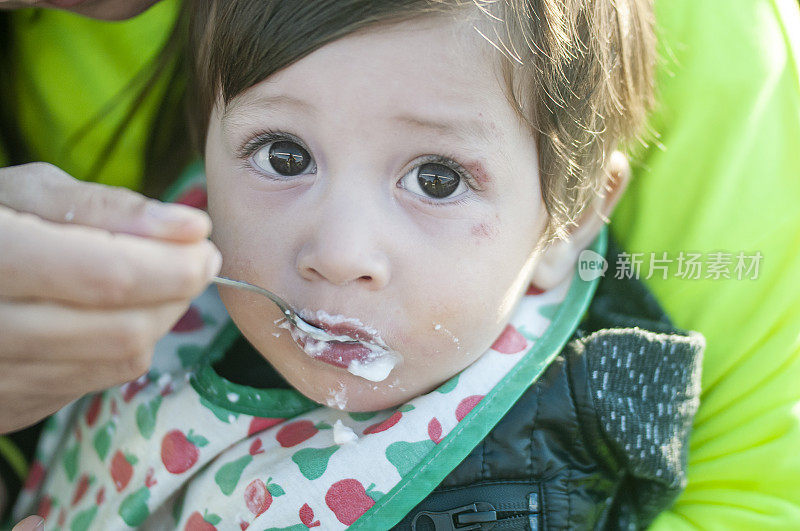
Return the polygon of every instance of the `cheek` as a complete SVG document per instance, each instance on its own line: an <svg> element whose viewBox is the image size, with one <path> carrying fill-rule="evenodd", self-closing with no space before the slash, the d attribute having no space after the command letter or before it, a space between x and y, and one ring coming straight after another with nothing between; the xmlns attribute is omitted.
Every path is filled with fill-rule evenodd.
<svg viewBox="0 0 800 531"><path fill-rule="evenodd" d="M481 354L492 342L494 331L493 307L498 306L503 297L492 291L482 282L475 282L475 278L466 279L462 276L457 282L446 286L430 286L429 292L430 297L422 295L416 301L432 300L428 308L419 308L416 312L416 343L422 358L422 363L432 365L459 364L465 359Z"/></svg>
<svg viewBox="0 0 800 531"><path fill-rule="evenodd" d="M470 239L472 243L480 243L486 241L496 241L503 232L509 230L502 224L499 213L494 213L494 216L489 215L473 223L470 230ZM483 253L487 252L484 248Z"/></svg>
<svg viewBox="0 0 800 531"><path fill-rule="evenodd" d="M471 229L471 234L475 240L480 241L486 239L491 239L495 234L497 229L495 225L487 222L481 222L473 225Z"/></svg>

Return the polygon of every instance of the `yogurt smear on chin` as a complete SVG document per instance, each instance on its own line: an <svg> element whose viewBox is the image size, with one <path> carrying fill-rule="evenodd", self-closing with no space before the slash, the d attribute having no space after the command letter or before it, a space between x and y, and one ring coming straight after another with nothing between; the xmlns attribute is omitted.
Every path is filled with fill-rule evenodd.
<svg viewBox="0 0 800 531"><path fill-rule="evenodd" d="M385 380L393 369L401 359L400 354L387 348L384 342L375 330L368 330L373 336L371 341L360 341L356 343L345 343L338 341L323 341L313 338L287 321L283 321L278 327L288 329L295 343L309 356L339 367L345 368L352 374L373 382L379 382ZM357 320L344 318L343 316L333 316L318 310L317 315L324 318L327 323L353 322L363 327Z"/></svg>

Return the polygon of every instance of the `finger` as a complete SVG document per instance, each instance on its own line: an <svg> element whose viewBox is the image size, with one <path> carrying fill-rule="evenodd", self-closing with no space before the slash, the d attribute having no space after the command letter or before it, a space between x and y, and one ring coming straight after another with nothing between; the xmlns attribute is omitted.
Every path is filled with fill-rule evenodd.
<svg viewBox="0 0 800 531"><path fill-rule="evenodd" d="M60 306L55 304L11 303L0 301L0 361L11 363L46 363L61 362L90 368L92 364L108 364L118 376L110 378L105 387L137 378L148 370L155 344L185 312L189 301L170 303L149 307L108 311Z"/></svg>
<svg viewBox="0 0 800 531"><path fill-rule="evenodd" d="M117 386L142 376L147 370L139 372L138 376L129 377L125 368L107 361L99 362L21 361L2 361L0 365L4 375L0 382L0 397L4 397L3 404L6 409L22 411L29 405L36 405L30 400L33 395L40 401L39 407L51 403L59 407L85 394Z"/></svg>
<svg viewBox="0 0 800 531"><path fill-rule="evenodd" d="M0 298L13 299L58 300L72 304L102 307L134 306L172 300L191 299L202 291L211 277L219 271L221 256L215 246L207 240L181 244L122 234L114 235L106 231L89 227L57 225L27 214L19 214L0 206Z"/></svg>
<svg viewBox="0 0 800 531"><path fill-rule="evenodd" d="M46 396L38 392L38 388L30 386L21 391L8 395L0 394L0 398L3 404L3 408L0 412L0 435L14 432L28 427L51 415L80 396L80 394L72 394L60 396L52 394Z"/></svg>
<svg viewBox="0 0 800 531"><path fill-rule="evenodd" d="M44 520L38 516L29 516L21 521L13 527L12 531L43 531L45 528Z"/></svg>
<svg viewBox="0 0 800 531"><path fill-rule="evenodd" d="M184 205L169 204L150 199L127 189L79 181L53 165L39 162L0 169L0 203L16 211L30 213L53 222L77 224L103 229L108 231L178 241L195 241L210 235L211 223L207 213Z"/></svg>

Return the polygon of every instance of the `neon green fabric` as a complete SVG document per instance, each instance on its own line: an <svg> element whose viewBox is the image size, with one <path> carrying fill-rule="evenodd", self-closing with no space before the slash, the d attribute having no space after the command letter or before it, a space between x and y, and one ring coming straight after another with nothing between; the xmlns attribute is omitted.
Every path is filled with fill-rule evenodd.
<svg viewBox="0 0 800 531"><path fill-rule="evenodd" d="M179 5L178 0L164 0L140 16L124 22L103 22L52 9L24 9L12 14L14 53L16 101L24 140L36 159L51 162L77 178L87 178L93 163L127 110L132 99L131 93L105 113L97 125L77 144L68 145L71 136L101 111L160 49L174 22ZM146 101L121 138L117 148L99 176L99 182L138 189L142 179L144 146L154 113L165 88L163 82Z"/></svg>
<svg viewBox="0 0 800 531"><path fill-rule="evenodd" d="M5 436L0 436L0 456L8 462L12 469L23 482L28 472L28 464L24 456L17 445L9 438Z"/></svg>
<svg viewBox="0 0 800 531"><path fill-rule="evenodd" d="M662 34L661 51L666 60L657 73L662 105L650 122L661 133L660 144L641 153L630 187L613 217L611 228L625 250L645 253L645 273L650 251L676 258L679 252L760 252L763 256L757 280L687 280L657 275L645 281L679 327L701 331L707 339L703 370L701 402L690 440L688 486L674 506L655 521L651 529L800 529L800 256L800 82L798 76L800 53L800 17L797 0L737 0L723 3L707 0L658 0L656 16Z"/></svg>

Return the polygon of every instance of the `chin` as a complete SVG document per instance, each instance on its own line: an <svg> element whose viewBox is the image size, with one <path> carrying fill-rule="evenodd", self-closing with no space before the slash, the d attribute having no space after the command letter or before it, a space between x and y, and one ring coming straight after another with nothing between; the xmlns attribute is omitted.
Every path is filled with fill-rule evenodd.
<svg viewBox="0 0 800 531"><path fill-rule="evenodd" d="M392 374L383 381L373 382L354 375L335 367L328 368L327 365L309 358L308 365L290 368L290 374L282 374L287 382L300 393L321 405L347 412L357 412L378 411L391 408L403 404L418 394L406 389L398 377Z"/></svg>
<svg viewBox="0 0 800 531"><path fill-rule="evenodd" d="M411 398L410 394L399 390L397 386L386 381L382 382L372 382L355 376L343 377L324 379L316 379L312 382L307 380L295 381L287 379L293 387L308 398L322 405L343 411L352 412L381 411L402 404Z"/></svg>

